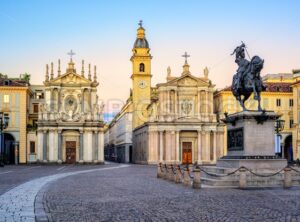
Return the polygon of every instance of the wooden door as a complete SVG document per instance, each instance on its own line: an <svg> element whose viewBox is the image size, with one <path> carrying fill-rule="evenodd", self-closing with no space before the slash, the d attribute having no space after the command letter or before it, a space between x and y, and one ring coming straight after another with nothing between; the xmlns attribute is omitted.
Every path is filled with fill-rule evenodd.
<svg viewBox="0 0 300 222"><path fill-rule="evenodd" d="M192 164L192 142L182 142L182 164Z"/></svg>
<svg viewBox="0 0 300 222"><path fill-rule="evenodd" d="M74 164L76 161L76 141L66 141L66 163L70 164Z"/></svg>

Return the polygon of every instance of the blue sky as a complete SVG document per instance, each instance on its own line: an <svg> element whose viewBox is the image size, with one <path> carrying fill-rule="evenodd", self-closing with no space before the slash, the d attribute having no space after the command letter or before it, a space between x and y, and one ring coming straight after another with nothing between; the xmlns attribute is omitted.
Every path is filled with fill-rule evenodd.
<svg viewBox="0 0 300 222"><path fill-rule="evenodd" d="M106 100L110 99L125 100L129 93L131 69L130 59L132 47L136 34L137 24L140 19L144 20L144 25L153 57L152 68L153 80L152 85L165 80L167 67L171 66L173 75L179 76L182 70L183 60L182 55L186 50L191 56L189 60L192 73L197 76L201 76L206 65L210 70L209 77L218 89L230 84L232 76L236 69L234 58L229 55L242 39L247 44L250 55L258 54L265 59L265 67L262 74L270 73L291 72L292 69L300 68L300 44L299 40L300 24L299 14L300 8L300 1L281 1L277 0L251 1L215 1L187 0L183 1L157 0L146 1L128 0L118 1L92 0L28 0L24 1L8 0L0 0L0 72L13 76L26 72L32 73L32 83L41 84L44 78L45 68L45 63L56 62L60 58L64 68L68 60L67 52L72 49L76 52L75 59L78 71L81 58L98 66L98 79L100 80L99 93L100 98Z"/></svg>

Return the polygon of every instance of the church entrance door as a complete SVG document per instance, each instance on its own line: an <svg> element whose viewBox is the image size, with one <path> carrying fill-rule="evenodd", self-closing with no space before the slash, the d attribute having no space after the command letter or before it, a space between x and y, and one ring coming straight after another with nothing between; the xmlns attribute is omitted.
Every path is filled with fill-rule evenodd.
<svg viewBox="0 0 300 222"><path fill-rule="evenodd" d="M182 159L182 164L192 164L192 142L182 142L182 154L183 152Z"/></svg>
<svg viewBox="0 0 300 222"><path fill-rule="evenodd" d="M66 141L66 163L70 164L74 164L76 161L76 141Z"/></svg>

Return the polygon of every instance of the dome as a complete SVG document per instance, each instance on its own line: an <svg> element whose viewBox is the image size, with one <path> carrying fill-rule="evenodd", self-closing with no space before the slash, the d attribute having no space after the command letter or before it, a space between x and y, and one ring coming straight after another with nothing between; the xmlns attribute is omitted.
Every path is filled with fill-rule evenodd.
<svg viewBox="0 0 300 222"><path fill-rule="evenodd" d="M149 48L149 44L147 40L144 38L137 38L134 44L134 48Z"/></svg>

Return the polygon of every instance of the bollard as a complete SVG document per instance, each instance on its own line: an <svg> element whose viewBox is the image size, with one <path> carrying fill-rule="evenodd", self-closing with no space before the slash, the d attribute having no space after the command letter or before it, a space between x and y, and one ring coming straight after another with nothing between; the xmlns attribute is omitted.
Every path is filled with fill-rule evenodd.
<svg viewBox="0 0 300 222"><path fill-rule="evenodd" d="M168 173L168 168L166 164L164 164L164 165L163 169L164 167L163 179L167 179Z"/></svg>
<svg viewBox="0 0 300 222"><path fill-rule="evenodd" d="M168 173L167 178L168 180L172 180L173 171L172 170L172 165L169 165L168 168Z"/></svg>
<svg viewBox="0 0 300 222"><path fill-rule="evenodd" d="M246 170L243 166L239 171L240 175L239 176L239 188L244 189L247 187L247 181L246 174Z"/></svg>
<svg viewBox="0 0 300 222"><path fill-rule="evenodd" d="M193 182L193 188L196 189L200 189L201 187L201 173L200 169L197 169L197 168L193 170L194 175Z"/></svg>
<svg viewBox="0 0 300 222"><path fill-rule="evenodd" d="M176 173L175 177L174 181L175 179L175 183L181 183L181 175L180 166L178 165L176 169Z"/></svg>
<svg viewBox="0 0 300 222"><path fill-rule="evenodd" d="M284 170L284 188L290 188L292 186L292 182L291 169L290 167L286 167Z"/></svg>
<svg viewBox="0 0 300 222"><path fill-rule="evenodd" d="M184 168L184 173L183 184L187 186L190 186L191 185L190 180L189 173L189 169L188 168Z"/></svg>
<svg viewBox="0 0 300 222"><path fill-rule="evenodd" d="M157 178L161 178L162 177L162 173L161 168L161 166L162 168L161 163L158 164L157 173Z"/></svg>
<svg viewBox="0 0 300 222"><path fill-rule="evenodd" d="M174 176L174 165L171 165L171 170L172 172L170 180L172 181L176 181L175 180L176 173ZM175 172L176 172L176 171L175 170Z"/></svg>

